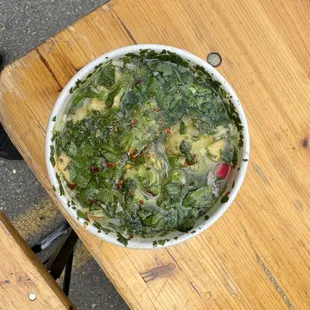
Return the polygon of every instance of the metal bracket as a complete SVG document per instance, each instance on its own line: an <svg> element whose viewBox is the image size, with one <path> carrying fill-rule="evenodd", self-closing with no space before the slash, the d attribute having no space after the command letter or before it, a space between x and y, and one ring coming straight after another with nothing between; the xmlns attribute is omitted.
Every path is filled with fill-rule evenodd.
<svg viewBox="0 0 310 310"><path fill-rule="evenodd" d="M56 230L47 236L42 240L33 246L32 249L35 253L38 253L50 246L59 236L65 234L65 237L57 248L43 263L53 278L57 280L65 269L63 285L63 291L68 297L70 284L74 251L75 245L78 239L78 237L74 230L70 227L67 222L60 227Z"/></svg>

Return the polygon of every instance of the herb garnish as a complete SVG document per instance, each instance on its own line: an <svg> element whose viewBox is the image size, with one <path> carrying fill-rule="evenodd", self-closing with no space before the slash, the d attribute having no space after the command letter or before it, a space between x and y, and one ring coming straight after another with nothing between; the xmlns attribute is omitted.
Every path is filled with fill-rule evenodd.
<svg viewBox="0 0 310 310"><path fill-rule="evenodd" d="M60 184L60 194L65 194L60 179L66 184L83 210L77 210L78 217L87 220L93 214L97 220L93 224L98 230L106 233L117 232L118 241L127 246L129 238L123 236L139 236L143 238L155 236L165 236L171 231L191 232L198 219L203 216L208 219L206 214L218 199L225 188L226 181L232 165L237 166L239 149L242 145L242 125L238 114L229 97L217 82L200 66L191 66L188 61L175 54L165 50L159 53L152 50L141 50L140 54L127 54L125 57L98 65L84 80L78 80L70 91L71 95L65 124L61 130L54 132L55 149L51 149L51 163L55 166L55 155L59 164L57 178ZM164 245L167 239L161 239L154 242L154 246ZM229 198L225 195L220 202L225 203Z"/></svg>

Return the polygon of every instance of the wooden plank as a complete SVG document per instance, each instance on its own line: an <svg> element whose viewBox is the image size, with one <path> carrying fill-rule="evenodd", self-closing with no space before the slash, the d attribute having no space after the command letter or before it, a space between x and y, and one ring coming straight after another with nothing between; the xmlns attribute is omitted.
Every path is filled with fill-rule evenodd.
<svg viewBox="0 0 310 310"><path fill-rule="evenodd" d="M133 3L125 0L117 0L108 3L60 33L24 57L5 69L0 78L0 118L13 141L46 189L53 196L44 166L44 138L48 115L61 89L77 70L92 59L109 50L133 43L162 43L186 49L203 58L211 51L219 51L224 61L218 69L232 85L240 98L248 118L251 136L251 161L245 182L240 193L230 209L220 221L198 237L172 248L147 251L127 250L110 245L89 234L69 220L85 244L129 305L136 309L308 309L310 305L309 245L310 211L308 207L310 182L309 151L308 147L310 98L309 61L310 47L308 18L310 11L309 3L305 0L291 1L278 0L271 3L265 0L241 1L216 0L164 1L137 0Z"/></svg>
<svg viewBox="0 0 310 310"><path fill-rule="evenodd" d="M64 309L74 310L75 308L34 254L9 221L0 211L0 254L1 258L0 277L0 309L10 310L21 309L25 310L30 309L32 310L53 309L57 310ZM34 294L36 298L30 301L29 295Z"/></svg>

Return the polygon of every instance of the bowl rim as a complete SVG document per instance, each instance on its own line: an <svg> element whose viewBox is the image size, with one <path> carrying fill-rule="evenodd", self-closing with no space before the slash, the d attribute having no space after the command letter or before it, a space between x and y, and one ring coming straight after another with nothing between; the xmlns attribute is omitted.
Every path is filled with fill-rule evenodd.
<svg viewBox="0 0 310 310"><path fill-rule="evenodd" d="M230 192L228 201L220 206L208 219L203 222L195 232L189 232L179 236L176 240L172 238L163 245L158 245L157 248L165 247L178 244L187 240L201 233L212 225L225 213L232 203L240 189L245 177L248 165L248 161L250 153L250 142L249 131L246 117L240 102L236 94L233 89L223 76L214 68L205 61L188 51L170 46L157 44L137 44L119 48L103 54L90 62L79 70L69 81L62 90L57 99L50 114L46 131L45 146L45 158L46 166L50 183L56 188L59 188L56 176L56 168L50 163L50 146L53 145L52 140L52 131L55 124L53 118L59 114L65 107L67 100L70 96L69 91L75 84L78 79L82 80L99 64L106 62L112 59L121 57L128 53L137 53L142 49L150 49L159 52L165 49L177 54L183 58L188 60L192 63L203 67L213 78L221 83L221 87L231 96L230 99L234 105L239 115L243 128L243 142L242 159L246 158L247 161L240 160L240 168L236 177L234 187ZM82 226L89 232L103 240L118 246L124 247L124 245L117 241L116 236L98 233L96 228L92 225L88 225L85 227L83 218L78 219L75 211L67 205L68 199L65 195L60 197L59 190L56 190L55 193L59 202L70 217L78 224ZM153 242L141 238L141 241L129 240L126 248L141 249L154 249Z"/></svg>

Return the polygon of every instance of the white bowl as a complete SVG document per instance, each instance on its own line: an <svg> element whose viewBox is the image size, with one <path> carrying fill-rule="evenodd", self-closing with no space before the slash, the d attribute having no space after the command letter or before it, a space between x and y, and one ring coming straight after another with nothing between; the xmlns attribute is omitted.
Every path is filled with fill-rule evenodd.
<svg viewBox="0 0 310 310"><path fill-rule="evenodd" d="M55 188L57 197L63 207L71 217L76 222L83 226L85 222L83 219L77 219L76 211L67 206L69 195L60 196L59 189L59 185L56 176L56 170L50 162L51 145L55 145L52 141L52 132L55 125L54 116L58 121L65 111L66 105L71 95L69 91L75 84L78 79L83 80L98 64L107 62L109 60L121 57L128 53L139 53L141 49L150 49L160 53L164 49L177 54L183 58L189 60L190 64L202 66L215 80L220 82L223 88L231 97L231 101L239 114L241 122L243 126L243 146L240 150L238 164L236 169L232 169L227 184L227 192L230 191L229 196L229 200L225 203L221 203L219 198L217 203L207 213L208 219L203 218L198 219L193 229L189 233L184 233L175 231L170 233L164 237L156 237L145 239L139 237L135 237L128 241L127 248L144 249L150 249L156 247L164 247L177 244L189 239L205 230L209 227L221 217L232 203L240 189L246 173L249 156L249 135L247 123L245 115L241 105L234 91L221 74L206 62L189 52L176 48L168 46L153 44L143 44L139 45L133 45L117 49L102 55L85 66L69 81L60 94L52 111L50 116L46 133L45 152L45 156L48 174L51 183ZM84 228L89 232L103 240L119 246L123 246L117 239L117 235L114 233L106 234L97 230L93 225L89 224ZM158 244L154 245L154 241L159 241L163 239L167 240L164 245ZM232 187L234 181L234 187Z"/></svg>

